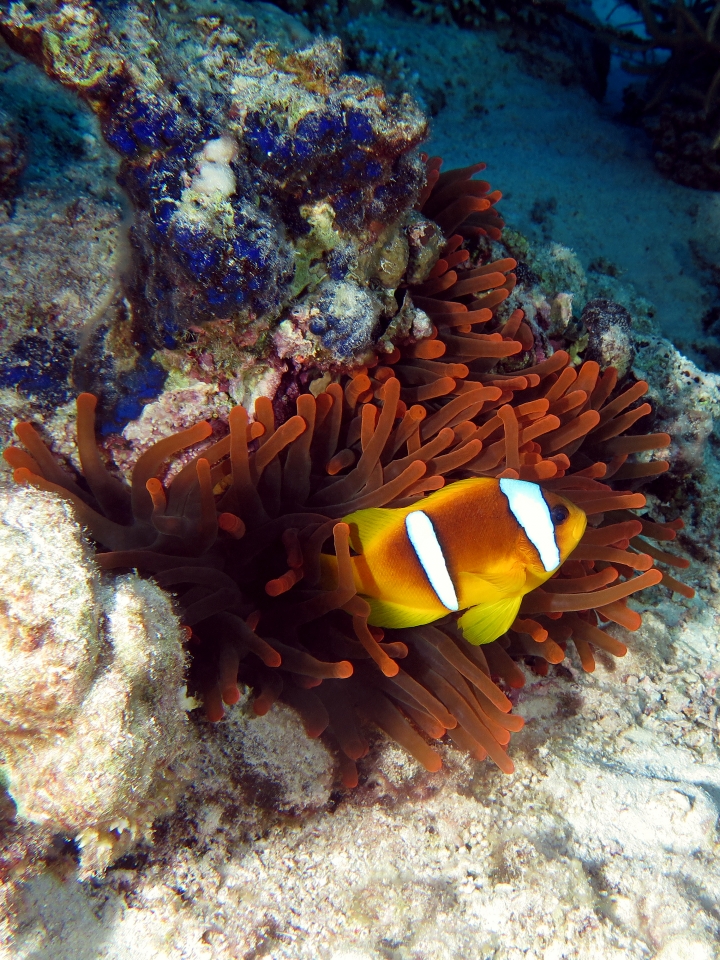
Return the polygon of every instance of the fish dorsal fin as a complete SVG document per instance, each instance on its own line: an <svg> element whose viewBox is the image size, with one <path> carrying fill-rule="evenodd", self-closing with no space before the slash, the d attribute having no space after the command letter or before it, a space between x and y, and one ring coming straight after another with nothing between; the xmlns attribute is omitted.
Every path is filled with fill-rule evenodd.
<svg viewBox="0 0 720 960"><path fill-rule="evenodd" d="M352 548L357 553L363 553L362 546L367 550L373 540L388 534L392 528L402 523L404 515L401 511L382 508L367 508L348 515L343 519L350 527L350 539Z"/></svg>
<svg viewBox="0 0 720 960"><path fill-rule="evenodd" d="M417 501L412 507L424 509L437 505L442 504L448 500L455 500L460 492L466 492L469 488L478 491L489 485L498 483L493 478L479 477L474 477L462 480L455 480L421 500Z"/></svg>
<svg viewBox="0 0 720 960"><path fill-rule="evenodd" d="M481 604L471 608L459 619L458 623L466 640L473 645L479 645L492 642L508 630L517 616L523 596L517 596L501 600L494 603Z"/></svg>
<svg viewBox="0 0 720 960"><path fill-rule="evenodd" d="M367 548L374 539L387 535L394 528L404 528L406 516L411 512L418 509L425 511L457 497L458 493L468 488L478 488L485 484L498 482L487 478L472 478L464 480L455 481L414 504L409 508L366 508L347 515L342 519L351 527L351 545L356 552L360 554L360 543Z"/></svg>

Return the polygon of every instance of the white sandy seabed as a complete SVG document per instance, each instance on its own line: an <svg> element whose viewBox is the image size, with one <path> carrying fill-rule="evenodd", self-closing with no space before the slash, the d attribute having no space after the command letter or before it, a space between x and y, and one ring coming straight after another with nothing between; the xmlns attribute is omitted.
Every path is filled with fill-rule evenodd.
<svg viewBox="0 0 720 960"><path fill-rule="evenodd" d="M0 917L0 957L16 960L306 960L711 960L720 956L720 878L717 822L720 794L717 705L719 588L715 561L694 565L687 578L702 589L694 602L653 591L640 632L625 636L631 652L619 662L601 656L595 674L583 675L575 662L543 679L529 674L516 708L528 725L510 744L517 771L510 778L443 745L444 770L428 775L396 747L379 740L362 785L352 795L333 795L333 764L322 745L307 741L294 714L284 707L251 721L238 708L229 722L202 732L208 748L203 768L179 813L162 829L147 861L128 861L102 881L82 884L46 873L19 890L6 917ZM366 20L364 30L404 55L409 66L446 88L447 105L434 120L432 147L454 165L485 159L492 182L506 193L503 209L508 223L535 239L552 239L575 248L585 265L600 256L615 264L656 305L658 322L677 344L698 321L712 296L691 254L690 241L710 237L720 214L719 198L678 187L657 175L640 134L614 125L584 93L529 78L496 49L492 36L391 21ZM530 217L535 202L553 198L557 207L543 226Z"/></svg>

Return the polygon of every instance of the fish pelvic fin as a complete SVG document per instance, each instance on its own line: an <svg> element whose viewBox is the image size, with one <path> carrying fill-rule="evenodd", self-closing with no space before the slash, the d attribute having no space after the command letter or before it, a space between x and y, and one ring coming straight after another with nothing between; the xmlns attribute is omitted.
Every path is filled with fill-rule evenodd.
<svg viewBox="0 0 720 960"><path fill-rule="evenodd" d="M459 619L458 623L466 640L473 645L487 644L495 640L508 630L516 618L522 601L522 596L517 596L500 600L493 603L480 604L471 608Z"/></svg>

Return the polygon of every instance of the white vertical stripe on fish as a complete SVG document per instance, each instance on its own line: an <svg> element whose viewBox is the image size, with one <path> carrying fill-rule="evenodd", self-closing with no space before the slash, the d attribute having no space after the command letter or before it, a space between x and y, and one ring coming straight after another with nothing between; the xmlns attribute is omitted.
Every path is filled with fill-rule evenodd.
<svg viewBox="0 0 720 960"><path fill-rule="evenodd" d="M408 514L405 523L407 533L414 550L431 586L442 604L449 610L457 611L459 607L456 592L448 571L443 553L431 520L421 509Z"/></svg>
<svg viewBox="0 0 720 960"><path fill-rule="evenodd" d="M546 572L552 571L560 565L560 555L555 535L555 530L548 506L538 485L531 482L512 479L499 479L500 489L507 499L510 510L526 534L529 540L537 549Z"/></svg>

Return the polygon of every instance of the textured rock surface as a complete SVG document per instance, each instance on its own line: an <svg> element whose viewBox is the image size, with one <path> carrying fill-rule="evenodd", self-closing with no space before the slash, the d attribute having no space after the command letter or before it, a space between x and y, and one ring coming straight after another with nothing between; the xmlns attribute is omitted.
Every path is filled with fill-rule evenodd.
<svg viewBox="0 0 720 960"><path fill-rule="evenodd" d="M581 321L588 332L588 344L585 356L599 363L602 369L612 365L617 369L619 378L626 376L631 368L633 359L633 346L631 338L632 318L629 312L622 306L610 300L598 298L588 301L582 313Z"/></svg>
<svg viewBox="0 0 720 960"><path fill-rule="evenodd" d="M114 183L118 159L104 144L95 120L76 98L46 78L35 67L15 55L3 44L0 48L0 106L24 140L26 165L22 178L15 181L12 202L0 203L0 267L4 281L0 287L0 443L6 445L12 415L36 415L51 411L74 396L71 365L79 345L107 315L115 315L121 303L116 293L124 259L122 194Z"/></svg>
<svg viewBox="0 0 720 960"><path fill-rule="evenodd" d="M618 665L602 664L592 678L570 669L563 677L531 680L519 705L529 725L513 742L518 771L512 779L446 751L446 770L427 776L393 746L379 746L361 788L316 811L317 787L310 789L287 820L287 796L296 796L299 758L310 781L327 776L327 759L318 753L299 756L295 739L273 737L259 756L257 733L245 758L213 737L203 771L181 813L166 823L148 860L129 861L93 888L59 883L49 874L28 883L8 925L23 930L17 947L36 957L170 957L227 958L241 956L354 960L478 957L506 960L561 958L710 960L717 956L717 801L720 779L717 745L717 607L700 614L659 598L627 657Z"/></svg>
<svg viewBox="0 0 720 960"><path fill-rule="evenodd" d="M0 771L21 818L77 838L82 851L81 866L85 873L101 869L136 837L145 835L156 816L172 808L195 746L184 702L185 659L180 629L167 596L154 585L133 575L113 580L101 578L70 508L55 497L17 488L0 489L0 658L4 665L0 683Z"/></svg>
<svg viewBox="0 0 720 960"><path fill-rule="evenodd" d="M12 200L17 190L19 181L27 162L24 138L12 118L0 109L0 198Z"/></svg>

